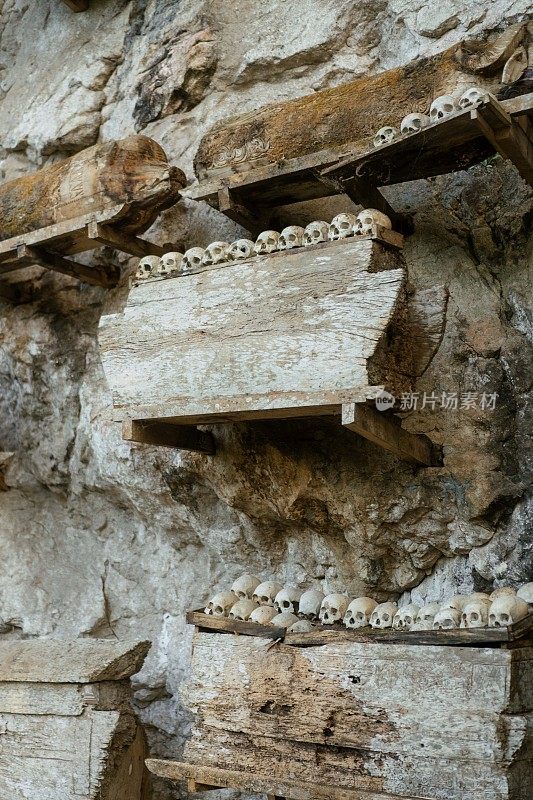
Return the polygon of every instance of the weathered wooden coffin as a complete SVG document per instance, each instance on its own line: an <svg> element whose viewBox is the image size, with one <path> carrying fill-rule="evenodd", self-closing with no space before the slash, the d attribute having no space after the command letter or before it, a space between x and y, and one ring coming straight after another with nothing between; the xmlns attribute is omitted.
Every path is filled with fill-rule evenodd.
<svg viewBox="0 0 533 800"><path fill-rule="evenodd" d="M344 146L355 152L368 150L375 132L383 126L392 124L398 126L405 114L416 111L427 113L432 100L439 95L451 93L461 86L480 85L488 91L496 91L500 83L501 70L514 49L525 37L525 25L519 24L511 27L493 42L466 42L432 56L414 61L405 66L372 76L366 76L334 88L323 90L301 98L273 105L217 123L202 139L195 160L195 172L200 181L212 176L229 175L266 165L281 164L287 160L328 151L330 156L340 156ZM478 141L478 146L490 153L490 147Z"/></svg>
<svg viewBox="0 0 533 800"><path fill-rule="evenodd" d="M161 211L177 201L180 189L185 185L185 177L181 170L169 165L163 149L153 140L144 136L132 136L121 140L95 145L44 169L0 185L0 253L10 249L12 239L17 238L22 242L25 234L79 218L95 216L110 209L113 215L105 217L107 222L120 222L121 231L132 234L145 231ZM63 246L60 252L77 252L77 247Z"/></svg>
<svg viewBox="0 0 533 800"><path fill-rule="evenodd" d="M360 402L377 395L383 385L394 386L422 367L440 342L445 304L442 293L408 307L405 292L405 273L398 254L372 239L360 237L231 263L171 279L143 283L131 290L125 310L102 318L99 337L102 360L118 418L165 419L185 424L257 418L302 416L338 412L344 401ZM406 329L413 332L402 350L390 327L394 324L403 335ZM427 309L434 299L440 311L431 322Z"/></svg>
<svg viewBox="0 0 533 800"><path fill-rule="evenodd" d="M5 642L0 649L0 797L10 800L146 800L146 782L144 770L145 746L144 736L131 710L129 677L139 670L150 645L146 642L117 642L85 639L71 642L44 640Z"/></svg>
<svg viewBox="0 0 533 800"><path fill-rule="evenodd" d="M433 800L526 800L533 795L533 647L527 646L511 649L468 647L440 647L394 644L331 643L320 647L299 648L281 644L273 647L267 639L198 632L194 636L191 676L182 693L184 702L196 715L195 726L183 759L190 765L259 775L275 784L277 780L331 787L331 796L337 797L337 790L361 791L367 798L429 798Z"/></svg>

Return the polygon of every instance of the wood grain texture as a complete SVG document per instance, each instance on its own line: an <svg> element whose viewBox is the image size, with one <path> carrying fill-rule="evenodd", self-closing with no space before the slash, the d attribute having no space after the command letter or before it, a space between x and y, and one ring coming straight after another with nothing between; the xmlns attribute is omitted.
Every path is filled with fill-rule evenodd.
<svg viewBox="0 0 533 800"><path fill-rule="evenodd" d="M150 647L150 642L128 641L116 642L111 640L79 639L74 641L62 640L41 640L4 642L0 651L0 682L57 683L92 683L98 681L118 681L130 676L139 670Z"/></svg>
<svg viewBox="0 0 533 800"><path fill-rule="evenodd" d="M338 410L344 400L359 401L375 395L379 389L368 384L367 366L397 307L404 283L404 271L397 267L397 256L371 240L351 240L278 253L164 281L147 282L132 289L124 313L102 317L99 334L102 361L118 415L141 419L172 418L184 423L262 417L273 411L279 416Z"/></svg>

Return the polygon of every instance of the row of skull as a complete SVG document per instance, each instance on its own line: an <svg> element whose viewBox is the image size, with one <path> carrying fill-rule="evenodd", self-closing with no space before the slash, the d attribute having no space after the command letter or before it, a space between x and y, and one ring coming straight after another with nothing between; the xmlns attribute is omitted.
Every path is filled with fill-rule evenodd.
<svg viewBox="0 0 533 800"><path fill-rule="evenodd" d="M437 123L459 111L475 108L482 104L487 94L486 92L476 87L472 87L467 90L457 99L451 95L443 95L438 97L431 103L429 115L421 113L411 113L404 117L400 124L400 131L392 125L384 126L377 131L373 140L374 146L379 147L392 141L400 135L410 135L416 133L433 123Z"/></svg>
<svg viewBox="0 0 533 800"><path fill-rule="evenodd" d="M316 621L325 626L343 623L346 628L356 629L368 626L377 629L420 630L465 628L504 627L519 621L533 611L533 583L528 583L516 590L510 587L497 588L492 594L478 593L455 596L443 602L433 602L420 607L413 603L400 607L391 602L380 603L369 597L361 597L351 600L346 594L336 593L325 595L315 588L304 591L294 586L283 586L275 581L261 582L257 576L246 573L235 581L230 590L217 593L205 607L205 614L287 628L291 631L310 631Z"/></svg>
<svg viewBox="0 0 533 800"><path fill-rule="evenodd" d="M160 258L156 256L146 256L140 260L135 277L136 283L151 278L160 278L180 274L185 274L200 267L247 259L252 257L351 237L372 234L376 226L389 229L393 228L389 217L375 209L366 209L356 215L352 213L341 213L335 216L330 224L325 221L313 221L304 228L300 226L288 226L279 233L273 230L263 231L254 242L247 239L239 239L232 243L220 241L213 242L206 248L194 247L187 250L184 254L177 252L168 252Z"/></svg>

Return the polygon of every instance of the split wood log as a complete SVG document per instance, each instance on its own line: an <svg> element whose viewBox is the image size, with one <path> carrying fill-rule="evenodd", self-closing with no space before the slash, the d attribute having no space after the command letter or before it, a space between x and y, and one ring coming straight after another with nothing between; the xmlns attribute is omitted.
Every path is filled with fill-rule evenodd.
<svg viewBox="0 0 533 800"><path fill-rule="evenodd" d="M17 238L24 244L24 235L40 229L119 206L114 212L113 222L120 222L121 231L127 234L141 233L151 225L159 213L176 202L185 183L185 177L181 170L169 165L163 149L153 140L144 136L132 136L122 140L95 145L44 169L0 185L1 252L12 247L10 240Z"/></svg>

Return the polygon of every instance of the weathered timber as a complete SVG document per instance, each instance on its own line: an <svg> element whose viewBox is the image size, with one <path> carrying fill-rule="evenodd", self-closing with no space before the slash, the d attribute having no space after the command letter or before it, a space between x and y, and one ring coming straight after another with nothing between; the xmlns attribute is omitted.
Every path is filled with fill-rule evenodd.
<svg viewBox="0 0 533 800"><path fill-rule="evenodd" d="M212 434L200 430L194 426L183 425L167 423L156 420L133 420L127 419L123 421L122 432L122 438L127 441L144 444L168 447L200 452L210 455L214 455L216 448Z"/></svg>
<svg viewBox="0 0 533 800"><path fill-rule="evenodd" d="M30 266L40 266L46 269L75 277L88 284L102 286L108 288L115 286L119 278L119 270L111 265L106 268L100 267L91 267L78 263L59 254L36 247L32 247L22 244L17 247L16 260L0 263L0 273Z"/></svg>
<svg viewBox="0 0 533 800"><path fill-rule="evenodd" d="M164 248L151 242L145 240L125 233L120 229L114 229L108 225L104 225L92 220L87 227L87 233L88 239L102 245L111 247L134 256L142 257L148 255L162 256L164 252Z"/></svg>
<svg viewBox="0 0 533 800"><path fill-rule="evenodd" d="M192 736L185 749L186 762L200 768L224 768L243 776L253 772L271 783L275 795L276 779L308 782L343 790L384 793L395 798L438 798L442 800L525 800L533 785L531 725L533 721L533 696L518 689L525 684L531 689L533 647L510 650L483 648L416 646L340 642L302 649L282 644L268 650L263 639L196 632L194 636L191 675L182 692L185 705L195 711L196 719ZM204 784L201 771L195 778Z"/></svg>
<svg viewBox="0 0 533 800"><path fill-rule="evenodd" d="M76 640L35 640L3 642L0 651L0 681L15 682L74 683L90 683L98 681L120 680L138 671L150 647L150 642L78 639Z"/></svg>
<svg viewBox="0 0 533 800"><path fill-rule="evenodd" d="M14 800L115 800L146 800L144 762L146 751L144 736L132 713L130 676L139 669L149 646L147 642L115 642L86 639L72 642L43 640L7 642L0 651L0 727L1 743L0 774L0 796Z"/></svg>
<svg viewBox="0 0 533 800"><path fill-rule="evenodd" d="M286 633L285 629L276 627L269 625L260 625L251 621L232 620L224 617L219 617L205 614L202 610L186 612L186 623L194 625L202 629L220 632L226 632L235 634L246 635L271 639L283 639Z"/></svg>
<svg viewBox="0 0 533 800"><path fill-rule="evenodd" d="M395 252L368 239L351 239L264 256L166 280L142 283L131 291L125 312L102 317L99 338L103 363L118 418L197 424L245 419L340 413L341 403L375 397L381 384L369 385L368 366L403 296L404 275Z"/></svg>

